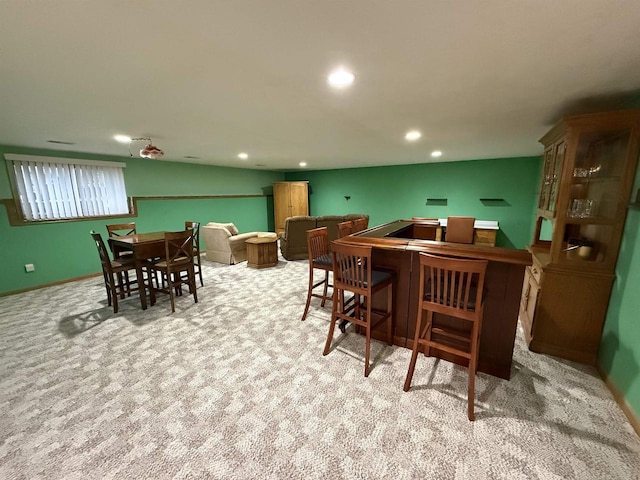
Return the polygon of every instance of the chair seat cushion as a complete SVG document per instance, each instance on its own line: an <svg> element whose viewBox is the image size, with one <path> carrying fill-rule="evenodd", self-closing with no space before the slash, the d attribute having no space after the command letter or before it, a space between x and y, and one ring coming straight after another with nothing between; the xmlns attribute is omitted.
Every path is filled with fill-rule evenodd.
<svg viewBox="0 0 640 480"><path fill-rule="evenodd" d="M187 265L190 263L190 258L186 257L177 257L171 262L171 266L174 267L178 266ZM154 262L150 262L151 266L158 268L167 268L168 263L165 259L161 261Z"/></svg>
<svg viewBox="0 0 640 480"><path fill-rule="evenodd" d="M393 273L389 271L383 270L377 270L373 269L371 273L372 279L372 286L374 287L386 282L393 278ZM366 281L365 286L366 288Z"/></svg>
<svg viewBox="0 0 640 480"><path fill-rule="evenodd" d="M332 258L330 254L323 254L313 260L314 264L317 264L325 266L332 266Z"/></svg>

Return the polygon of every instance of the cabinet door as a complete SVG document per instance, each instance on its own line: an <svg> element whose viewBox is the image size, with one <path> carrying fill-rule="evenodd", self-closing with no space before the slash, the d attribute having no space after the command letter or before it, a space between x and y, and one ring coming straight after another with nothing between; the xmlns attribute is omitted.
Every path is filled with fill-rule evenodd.
<svg viewBox="0 0 640 480"><path fill-rule="evenodd" d="M305 216L309 214L308 205L308 184L304 182L295 183L291 183L290 187L290 216Z"/></svg>
<svg viewBox="0 0 640 480"><path fill-rule="evenodd" d="M554 217L556 212L556 207L559 183L562 171L566 146L564 139L556 143L553 148L553 160L551 168L550 184L549 189L547 212L552 217Z"/></svg>
<svg viewBox="0 0 640 480"><path fill-rule="evenodd" d="M290 205L289 184L285 183L273 183L274 207L274 217L276 232L280 233L284 232L284 223L286 218L289 217Z"/></svg>
<svg viewBox="0 0 640 480"><path fill-rule="evenodd" d="M546 212L549 202L549 191L551 180L551 173L553 161L553 147L548 147L544 153L544 159L542 180L540 188L538 208L541 212Z"/></svg>
<svg viewBox="0 0 640 480"><path fill-rule="evenodd" d="M584 131L579 136L569 192L568 205L562 232L562 248L558 261L563 263L609 269L613 267L617 258L619 239L624 221L632 178L629 178L628 160L631 136L631 129Z"/></svg>

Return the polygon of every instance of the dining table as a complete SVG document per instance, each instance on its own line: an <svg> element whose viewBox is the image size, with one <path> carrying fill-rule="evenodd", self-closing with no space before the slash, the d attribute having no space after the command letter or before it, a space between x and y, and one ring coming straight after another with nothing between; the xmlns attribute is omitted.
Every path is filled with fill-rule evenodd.
<svg viewBox="0 0 640 480"><path fill-rule="evenodd" d="M120 254L124 252L132 252L135 263L136 275L141 288L139 289L141 306L143 310L147 309L146 288L143 275L143 264L146 260L159 257L163 257L165 253L164 231L142 233L124 236L113 236L108 239L111 248L115 259L119 258Z"/></svg>

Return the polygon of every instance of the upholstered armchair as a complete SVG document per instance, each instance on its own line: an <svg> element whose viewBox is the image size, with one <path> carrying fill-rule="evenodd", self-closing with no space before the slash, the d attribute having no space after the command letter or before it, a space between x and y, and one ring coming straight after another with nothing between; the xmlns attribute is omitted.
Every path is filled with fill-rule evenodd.
<svg viewBox="0 0 640 480"><path fill-rule="evenodd" d="M206 257L207 260L226 264L235 264L245 261L247 257L245 240L258 236L263 232L249 232L240 234L234 223L224 223L210 222L201 228L202 239L205 245Z"/></svg>

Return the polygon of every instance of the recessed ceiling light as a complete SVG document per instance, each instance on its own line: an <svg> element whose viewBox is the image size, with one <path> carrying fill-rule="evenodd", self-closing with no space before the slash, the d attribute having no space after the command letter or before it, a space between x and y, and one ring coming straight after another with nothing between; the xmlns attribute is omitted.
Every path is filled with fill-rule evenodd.
<svg viewBox="0 0 640 480"><path fill-rule="evenodd" d="M132 138L128 136L124 135L115 135L113 138L117 141L121 143L130 143L132 140Z"/></svg>
<svg viewBox="0 0 640 480"><path fill-rule="evenodd" d="M245 160L249 157L247 153L243 152L242 152L238 154L238 158Z"/></svg>
<svg viewBox="0 0 640 480"><path fill-rule="evenodd" d="M333 87L338 88L344 88L350 86L354 82L355 76L352 72L348 71L343 68L340 68L330 73L327 79L328 83Z"/></svg>
<svg viewBox="0 0 640 480"><path fill-rule="evenodd" d="M405 135L405 139L408 141L415 141L421 138L422 135L420 131L416 130L409 130Z"/></svg>
<svg viewBox="0 0 640 480"><path fill-rule="evenodd" d="M306 167L307 165L307 163L305 162L300 162L299 165L301 167Z"/></svg>
<svg viewBox="0 0 640 480"><path fill-rule="evenodd" d="M442 156L442 151L436 150L431 153L431 157L437 158Z"/></svg>

